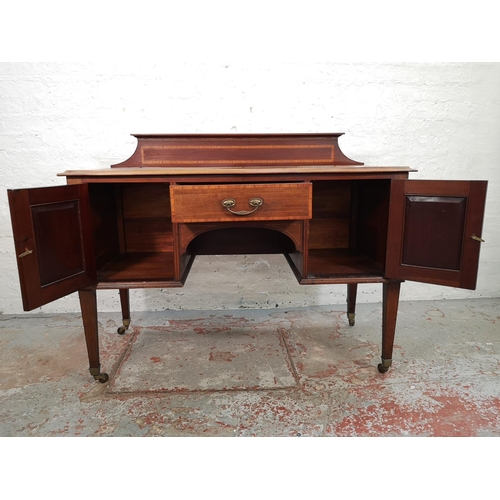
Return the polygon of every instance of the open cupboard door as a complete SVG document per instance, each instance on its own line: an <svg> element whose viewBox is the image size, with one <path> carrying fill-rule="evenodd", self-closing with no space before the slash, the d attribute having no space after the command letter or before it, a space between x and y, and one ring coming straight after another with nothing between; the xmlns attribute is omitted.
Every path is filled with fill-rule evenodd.
<svg viewBox="0 0 500 500"><path fill-rule="evenodd" d="M31 310L96 283L96 274L92 240L91 217L87 184L81 184L42 188L9 190L8 194L24 310Z"/></svg>
<svg viewBox="0 0 500 500"><path fill-rule="evenodd" d="M390 278L408 280L475 290L477 276L481 239L487 183L486 181L462 181L392 180L391 191L387 254L386 265L386 276Z"/></svg>

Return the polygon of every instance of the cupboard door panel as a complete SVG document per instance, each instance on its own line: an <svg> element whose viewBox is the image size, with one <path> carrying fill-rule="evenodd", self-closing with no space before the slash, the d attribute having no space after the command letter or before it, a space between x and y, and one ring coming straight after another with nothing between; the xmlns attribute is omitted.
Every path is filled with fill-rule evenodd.
<svg viewBox="0 0 500 500"><path fill-rule="evenodd" d="M412 231L405 231L403 245L402 264L409 265L456 270L460 269L463 236L467 201L467 197L423 196L414 195L406 197L405 216L405 227L410 227ZM433 244L429 245L430 240Z"/></svg>
<svg viewBox="0 0 500 500"><path fill-rule="evenodd" d="M31 207L32 220L33 224L38 265L40 272L40 283L42 287L49 285L67 277L82 273L85 268L85 263L80 234L81 228L71 222L78 219L78 212L79 208L77 199L68 202L54 203ZM61 227L65 229L61 235Z"/></svg>
<svg viewBox="0 0 500 500"><path fill-rule="evenodd" d="M95 260L93 253L89 202L87 186L83 184L31 189L9 190L8 193L24 310L30 310L96 283Z"/></svg>
<svg viewBox="0 0 500 500"><path fill-rule="evenodd" d="M481 237L487 182L483 181L438 181L394 180L392 184L389 221L388 247L386 265L386 275L390 278L404 279L469 289L475 289L477 276L480 246L480 241L471 237Z"/></svg>

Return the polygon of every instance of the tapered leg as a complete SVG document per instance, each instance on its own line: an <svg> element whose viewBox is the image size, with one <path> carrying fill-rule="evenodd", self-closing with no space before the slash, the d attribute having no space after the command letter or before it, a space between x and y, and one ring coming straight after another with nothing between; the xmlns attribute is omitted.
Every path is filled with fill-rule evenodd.
<svg viewBox="0 0 500 500"><path fill-rule="evenodd" d="M108 374L100 372L99 345L96 289L94 288L87 288L79 291L79 296L87 348L89 361L89 370L94 379L104 384L109 379Z"/></svg>
<svg viewBox="0 0 500 500"><path fill-rule="evenodd" d="M355 311L356 303L357 287L357 283L347 284L347 313L349 324L350 326L354 326L355 322Z"/></svg>
<svg viewBox="0 0 500 500"><path fill-rule="evenodd" d="M392 363L392 357L398 308L401 281L398 281L385 283L383 285L383 303L382 326L382 351L381 362L378 366L379 373L384 373L388 371Z"/></svg>
<svg viewBox="0 0 500 500"><path fill-rule="evenodd" d="M121 305L122 315L123 326L120 326L117 331L120 334L124 334L129 327L130 323L130 312L129 293L129 289L119 289L120 301Z"/></svg>

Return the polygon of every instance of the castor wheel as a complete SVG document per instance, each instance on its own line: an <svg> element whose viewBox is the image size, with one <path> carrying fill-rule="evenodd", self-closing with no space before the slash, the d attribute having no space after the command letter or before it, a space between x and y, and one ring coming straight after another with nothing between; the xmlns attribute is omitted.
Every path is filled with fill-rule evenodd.
<svg viewBox="0 0 500 500"><path fill-rule="evenodd" d="M95 377L100 383L106 383L109 379L109 375L106 373L102 373Z"/></svg>
<svg viewBox="0 0 500 500"><path fill-rule="evenodd" d="M385 358L381 357L381 361L382 361L377 367L379 372L381 373L385 373L388 371L392 364L392 359L388 358Z"/></svg>
<svg viewBox="0 0 500 500"><path fill-rule="evenodd" d="M130 319L123 319L123 325L119 327L118 326L117 332L118 334L123 335L129 327L131 322Z"/></svg>
<svg viewBox="0 0 500 500"><path fill-rule="evenodd" d="M384 373L388 372L389 368L390 367L385 367L380 363L379 363L377 368L380 373Z"/></svg>
<svg viewBox="0 0 500 500"><path fill-rule="evenodd" d="M354 326L355 324L355 313L347 313L349 326Z"/></svg>
<svg viewBox="0 0 500 500"><path fill-rule="evenodd" d="M98 381L101 383L105 383L109 380L109 376L107 373L101 372L100 371L100 365L99 367L95 367L89 368L90 375L91 374L94 378L94 380Z"/></svg>

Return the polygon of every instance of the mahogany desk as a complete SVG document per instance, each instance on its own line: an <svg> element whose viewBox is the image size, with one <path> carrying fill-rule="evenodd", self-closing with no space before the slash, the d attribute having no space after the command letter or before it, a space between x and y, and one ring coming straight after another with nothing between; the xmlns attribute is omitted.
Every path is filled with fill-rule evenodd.
<svg viewBox="0 0 500 500"><path fill-rule="evenodd" d="M409 180L410 167L367 167L346 157L338 147L339 134L255 134L251 135L137 135L138 147L130 159L109 169L64 172L68 185L8 191L24 310L31 310L74 292L79 293L91 375L100 382L107 382L109 376L100 370L96 289L119 289L123 321L118 333L124 333L130 322L129 288L183 287L196 255L283 253L300 284L347 284L347 321L354 326L357 285L361 283L382 283L383 291L382 348L379 370L383 374L391 366L400 288L403 279L474 290L476 283L487 181Z"/></svg>

